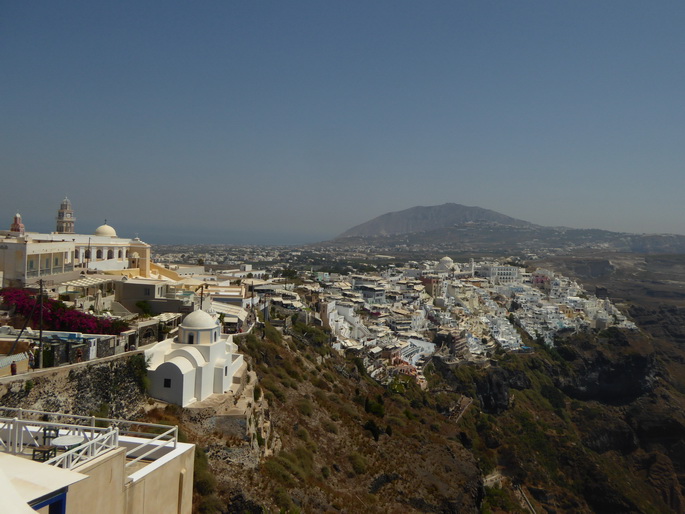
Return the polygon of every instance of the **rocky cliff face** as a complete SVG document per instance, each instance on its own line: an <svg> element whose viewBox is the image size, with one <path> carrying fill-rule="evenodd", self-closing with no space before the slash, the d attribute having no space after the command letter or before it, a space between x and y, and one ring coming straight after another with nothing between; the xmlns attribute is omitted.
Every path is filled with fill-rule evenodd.
<svg viewBox="0 0 685 514"><path fill-rule="evenodd" d="M146 370L142 355L127 355L127 356L101 363L85 363L67 368L58 368L42 372L30 379L27 375L5 379L0 387L0 402L3 406L84 415L129 419L134 419L143 412L142 406L147 398L144 390Z"/></svg>
<svg viewBox="0 0 685 514"><path fill-rule="evenodd" d="M485 375L477 378L475 382L476 386L477 396L484 412L498 414L503 412L510 407L513 397L510 393L510 389L524 390L531 387L531 382L528 376L522 371L499 368L491 368Z"/></svg>
<svg viewBox="0 0 685 514"><path fill-rule="evenodd" d="M535 506L546 511L603 512L642 512L647 511L684 512L683 481L685 466L685 404L649 337L643 333L609 330L596 335L578 335L559 342L555 350L537 346L534 354L508 354L480 369L467 365L450 366L433 358L433 371L426 376L434 387L464 391L473 386L478 403L461 419L462 439L471 446L485 473L493 470L502 475L512 484L520 484ZM486 495L489 508L503 507L503 503ZM516 496L516 489L511 489L512 498Z"/></svg>
<svg viewBox="0 0 685 514"><path fill-rule="evenodd" d="M556 351L563 357L564 366L558 366L553 369L555 385L571 398L588 401L595 400L603 403L619 405L628 403L653 390L659 372L659 368L653 347L641 336L633 337L632 344L624 333L614 330L606 332L595 345L582 334L556 347Z"/></svg>

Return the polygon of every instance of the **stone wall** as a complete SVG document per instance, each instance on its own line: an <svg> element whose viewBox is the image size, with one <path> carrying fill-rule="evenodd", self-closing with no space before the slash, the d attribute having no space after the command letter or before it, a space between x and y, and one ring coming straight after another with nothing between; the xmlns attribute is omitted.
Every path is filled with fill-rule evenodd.
<svg viewBox="0 0 685 514"><path fill-rule="evenodd" d="M147 398L144 392L145 368L142 354L130 353L117 358L112 358L102 362L92 363L88 362L4 378L0 382L0 406L59 412L80 415L94 415L102 417L133 419L142 412L142 407Z"/></svg>

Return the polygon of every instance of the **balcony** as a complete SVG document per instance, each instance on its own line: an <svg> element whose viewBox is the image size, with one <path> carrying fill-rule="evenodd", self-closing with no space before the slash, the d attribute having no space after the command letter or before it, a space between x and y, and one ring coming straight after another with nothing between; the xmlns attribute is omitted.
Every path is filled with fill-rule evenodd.
<svg viewBox="0 0 685 514"><path fill-rule="evenodd" d="M0 407L0 451L22 457L36 459L36 452L44 452L47 458L43 463L67 469L73 469L111 450L118 448L126 448L126 470L129 475L175 449L178 442L178 428L155 424L57 413L4 407ZM65 436L71 436L77 443L67 447L50 445L51 441ZM53 437L48 438L45 433L52 433ZM51 417L60 421L50 421Z"/></svg>

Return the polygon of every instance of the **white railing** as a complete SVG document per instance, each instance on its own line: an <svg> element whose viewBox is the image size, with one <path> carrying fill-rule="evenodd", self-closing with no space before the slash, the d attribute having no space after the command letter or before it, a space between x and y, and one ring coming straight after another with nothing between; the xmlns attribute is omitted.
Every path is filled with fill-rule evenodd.
<svg viewBox="0 0 685 514"><path fill-rule="evenodd" d="M46 462L69 469L116 447L126 447L127 468L165 448L176 449L178 440L178 427L165 425L91 416L83 416L0 406L0 413L6 413L13 417L0 417L0 451L8 453L21 454L27 448L36 447L45 443L42 436L44 427L57 429L59 436L72 435L80 436L84 442ZM127 436L126 444L122 444L121 436ZM55 421L46 421L52 417Z"/></svg>
<svg viewBox="0 0 685 514"><path fill-rule="evenodd" d="M141 460L149 456L163 448L169 446L173 442L173 448L176 447L178 427L170 427L167 431L162 433L146 442L139 445L127 451L127 459L133 459L126 462L126 466L127 468L132 466ZM150 449L139 455L137 453L149 447ZM144 434L148 436L151 434Z"/></svg>
<svg viewBox="0 0 685 514"><path fill-rule="evenodd" d="M80 464L88 461L110 450L118 447L118 437L119 433L117 428L110 428L93 439L80 444L76 447L47 461L45 463L66 469L71 469Z"/></svg>

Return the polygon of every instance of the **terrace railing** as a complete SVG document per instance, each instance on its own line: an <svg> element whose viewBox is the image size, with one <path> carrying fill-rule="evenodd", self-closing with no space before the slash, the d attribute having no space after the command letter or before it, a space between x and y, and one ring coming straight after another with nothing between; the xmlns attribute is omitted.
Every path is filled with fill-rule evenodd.
<svg viewBox="0 0 685 514"><path fill-rule="evenodd" d="M83 443L47 461L47 463L69 469L114 448L126 447L127 468L165 448L176 449L178 441L178 427L158 424L91 416L85 416L7 407L0 407L0 433L0 450L7 453L20 454L27 448L40 446L44 443L42 436L44 428L57 429L60 436L65 435L77 435L83 438ZM122 442L122 435L127 441Z"/></svg>

